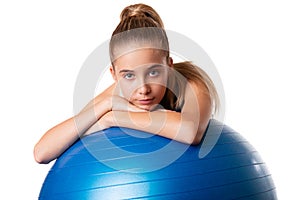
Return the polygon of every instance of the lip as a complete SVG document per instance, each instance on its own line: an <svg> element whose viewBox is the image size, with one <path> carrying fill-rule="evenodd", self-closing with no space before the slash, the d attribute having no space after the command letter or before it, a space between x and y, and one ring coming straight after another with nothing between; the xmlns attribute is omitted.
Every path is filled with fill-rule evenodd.
<svg viewBox="0 0 300 200"><path fill-rule="evenodd" d="M142 99L138 100L139 104L144 105L148 105L152 103L154 99L155 98L145 98L147 99Z"/></svg>

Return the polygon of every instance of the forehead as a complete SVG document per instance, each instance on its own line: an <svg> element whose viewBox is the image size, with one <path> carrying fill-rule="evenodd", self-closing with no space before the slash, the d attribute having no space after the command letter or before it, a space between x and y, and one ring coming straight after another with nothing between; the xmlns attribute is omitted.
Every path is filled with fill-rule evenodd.
<svg viewBox="0 0 300 200"><path fill-rule="evenodd" d="M166 58L163 53L159 50L153 49L140 49L128 53L118 58L114 61L115 70L117 71L121 70L125 68L131 70L133 70L138 67L145 66L153 64L166 64Z"/></svg>

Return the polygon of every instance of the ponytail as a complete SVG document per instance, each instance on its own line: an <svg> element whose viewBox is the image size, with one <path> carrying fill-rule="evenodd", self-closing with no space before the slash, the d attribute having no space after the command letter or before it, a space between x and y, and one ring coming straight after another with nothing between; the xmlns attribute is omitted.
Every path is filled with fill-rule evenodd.
<svg viewBox="0 0 300 200"><path fill-rule="evenodd" d="M168 89L164 98L163 103L166 108L178 111L180 111L184 103L184 98L186 87L187 82L193 82L199 85L204 85L207 93L210 97L212 104L212 110L214 114L219 110L220 103L219 97L217 91L213 82L204 70L190 62L187 61L185 62L174 63L173 67L173 71L171 76L169 76L168 85Z"/></svg>

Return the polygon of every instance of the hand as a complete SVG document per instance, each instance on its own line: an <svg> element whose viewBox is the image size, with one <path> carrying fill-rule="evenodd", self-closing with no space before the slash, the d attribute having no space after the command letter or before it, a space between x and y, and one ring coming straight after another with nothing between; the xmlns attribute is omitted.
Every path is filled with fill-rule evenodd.
<svg viewBox="0 0 300 200"><path fill-rule="evenodd" d="M111 98L116 92L116 83L114 83L111 85L102 92L95 97L91 100L90 101L82 110L83 111L85 111L92 108L95 109L95 106L99 106L100 105L101 107L105 107L105 110L111 111L112 109Z"/></svg>
<svg viewBox="0 0 300 200"><path fill-rule="evenodd" d="M94 107L94 109L100 107L105 107L106 112L111 111L122 111L141 112L146 112L147 110L142 109L134 105L128 101L128 100L121 96L120 91L116 83L114 83L104 91L93 99L90 102L83 110L86 110L90 108Z"/></svg>
<svg viewBox="0 0 300 200"><path fill-rule="evenodd" d="M147 112L147 110L140 108L136 106L131 103L126 99L122 97L115 95L113 96L112 97L112 111L122 111L139 112Z"/></svg>
<svg viewBox="0 0 300 200"><path fill-rule="evenodd" d="M124 97L121 90L120 86L117 82L114 86L112 93L110 93L111 95L111 110L114 111L122 111L139 112L146 112L147 110L140 108L131 103L125 98Z"/></svg>
<svg viewBox="0 0 300 200"><path fill-rule="evenodd" d="M111 112L109 112L107 113L101 117L98 121L87 130L83 135L84 136L91 135L89 134L93 133L112 127L113 125L113 113Z"/></svg>

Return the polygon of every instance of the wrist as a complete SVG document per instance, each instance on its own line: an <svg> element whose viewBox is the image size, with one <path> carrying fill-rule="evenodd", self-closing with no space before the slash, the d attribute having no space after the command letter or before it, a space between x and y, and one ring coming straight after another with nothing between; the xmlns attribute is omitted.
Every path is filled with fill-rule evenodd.
<svg viewBox="0 0 300 200"><path fill-rule="evenodd" d="M99 119L105 115L107 113L111 111L111 102L108 97L102 100L102 101L95 104L92 109L93 109L93 111L97 119Z"/></svg>
<svg viewBox="0 0 300 200"><path fill-rule="evenodd" d="M100 121L101 121L103 122L105 127L108 128L114 126L115 126L113 115L113 111L110 111L108 112L102 117Z"/></svg>

